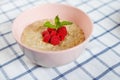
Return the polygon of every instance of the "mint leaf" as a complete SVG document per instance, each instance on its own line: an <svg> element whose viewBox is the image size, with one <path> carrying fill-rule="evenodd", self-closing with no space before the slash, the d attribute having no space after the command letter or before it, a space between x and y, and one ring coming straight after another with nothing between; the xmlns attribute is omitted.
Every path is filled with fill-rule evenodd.
<svg viewBox="0 0 120 80"><path fill-rule="evenodd" d="M47 20L44 24L45 27L52 28L56 28L56 26L52 24L48 21Z"/></svg>
<svg viewBox="0 0 120 80"><path fill-rule="evenodd" d="M66 25L71 25L72 23L73 22L66 21L62 21L61 24L61 26Z"/></svg>
<svg viewBox="0 0 120 80"><path fill-rule="evenodd" d="M56 16L55 19L56 28L58 28L62 25L60 25L60 20L58 16Z"/></svg>
<svg viewBox="0 0 120 80"><path fill-rule="evenodd" d="M50 21L46 21L44 24L44 26L50 28L57 29L65 25L71 25L72 23L73 22L65 21L60 22L59 16L57 15L54 20L55 21L55 25L51 24Z"/></svg>

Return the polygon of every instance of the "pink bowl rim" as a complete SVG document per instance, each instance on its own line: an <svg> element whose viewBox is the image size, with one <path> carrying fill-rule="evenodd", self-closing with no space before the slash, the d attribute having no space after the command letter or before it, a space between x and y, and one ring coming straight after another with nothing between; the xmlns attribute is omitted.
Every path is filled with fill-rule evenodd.
<svg viewBox="0 0 120 80"><path fill-rule="evenodd" d="M35 8L39 8L41 6L50 5L54 5L52 6L57 5L58 5L72 8L80 11L86 16L87 16L92 26L92 29L90 30L92 30L89 35L87 39L86 39L81 43L73 47L67 49L55 51L54 51L40 50L32 48L27 46L22 43L20 43L22 42L18 40L15 36L14 28L13 28L15 23L17 19L17 17L16 18L13 22L13 25L12 30L13 36L16 40L16 42L20 44L22 47L27 48L27 49L32 51L34 52L41 53L48 54L52 53L50 54L59 53L61 54L63 52L67 52L72 50L84 44L88 41L89 41L89 39L93 32L93 22L92 21L87 14L83 11L82 10L70 5L65 4L53 3L45 3L47 4L42 4L37 6L31 7L31 8L24 11L18 16L19 17L26 12L31 10Z"/></svg>

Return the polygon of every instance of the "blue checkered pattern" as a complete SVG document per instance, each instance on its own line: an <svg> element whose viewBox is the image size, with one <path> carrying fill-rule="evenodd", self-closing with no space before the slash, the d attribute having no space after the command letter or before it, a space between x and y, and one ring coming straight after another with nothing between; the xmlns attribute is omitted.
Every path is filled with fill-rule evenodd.
<svg viewBox="0 0 120 80"><path fill-rule="evenodd" d="M120 0L1 0L0 3L0 80L120 80ZM55 3L68 4L76 7L82 10L88 14L92 20L94 24L94 30L93 34L85 51L78 59L71 63L66 65L54 68L45 68L35 65L25 56L14 39L11 32L11 28L13 20L22 12L26 9L28 9L33 6L42 4L45 3Z"/></svg>

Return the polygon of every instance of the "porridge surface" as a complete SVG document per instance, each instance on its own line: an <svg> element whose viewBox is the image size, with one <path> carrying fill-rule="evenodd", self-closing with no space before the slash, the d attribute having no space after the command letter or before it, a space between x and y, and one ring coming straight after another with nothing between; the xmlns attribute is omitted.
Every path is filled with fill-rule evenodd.
<svg viewBox="0 0 120 80"><path fill-rule="evenodd" d="M21 38L21 42L26 45L32 48L40 50L52 51L61 50L73 47L81 43L85 40L85 37L83 32L77 25L73 23L72 25L68 25L66 26L67 32L68 32L66 37L65 38L60 44L55 46L51 44L47 43L43 41L42 32L48 28L43 26L43 25L46 20L42 20L44 21L37 21L31 24L25 28L22 34ZM52 20L48 20L52 23L54 22Z"/></svg>

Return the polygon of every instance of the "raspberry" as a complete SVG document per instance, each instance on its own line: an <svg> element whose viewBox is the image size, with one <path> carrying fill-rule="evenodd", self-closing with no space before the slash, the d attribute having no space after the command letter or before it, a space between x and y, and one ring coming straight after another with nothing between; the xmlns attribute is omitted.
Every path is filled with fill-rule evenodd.
<svg viewBox="0 0 120 80"><path fill-rule="evenodd" d="M42 32L43 40L45 42L50 43L54 45L57 45L61 43L59 42L64 40L66 35L67 35L67 31L65 26L63 26L57 30L56 29L48 28L47 29L47 30Z"/></svg>
<svg viewBox="0 0 120 80"><path fill-rule="evenodd" d="M57 32L55 31L51 31L50 35L53 36L57 34Z"/></svg>
<svg viewBox="0 0 120 80"><path fill-rule="evenodd" d="M42 32L42 36L43 36L50 33L46 30Z"/></svg>
<svg viewBox="0 0 120 80"><path fill-rule="evenodd" d="M57 31L60 38L60 42L61 40L62 42L67 34L67 32L66 27L62 26L64 27L59 28Z"/></svg>
<svg viewBox="0 0 120 80"><path fill-rule="evenodd" d="M57 31L55 30L57 29L47 28L47 30L50 34L52 31Z"/></svg>
<svg viewBox="0 0 120 80"><path fill-rule="evenodd" d="M43 38L44 43L45 42L49 42L50 38L50 35L49 34L45 34Z"/></svg>
<svg viewBox="0 0 120 80"><path fill-rule="evenodd" d="M67 34L66 26L65 28L64 26L62 27L57 30L58 34L66 36Z"/></svg>
<svg viewBox="0 0 120 80"><path fill-rule="evenodd" d="M63 41L65 39L65 35L62 35L58 34L58 35L60 39L60 41Z"/></svg>
<svg viewBox="0 0 120 80"><path fill-rule="evenodd" d="M50 43L54 45L56 45L60 44L60 41L58 36L56 35L55 35L51 37Z"/></svg>

